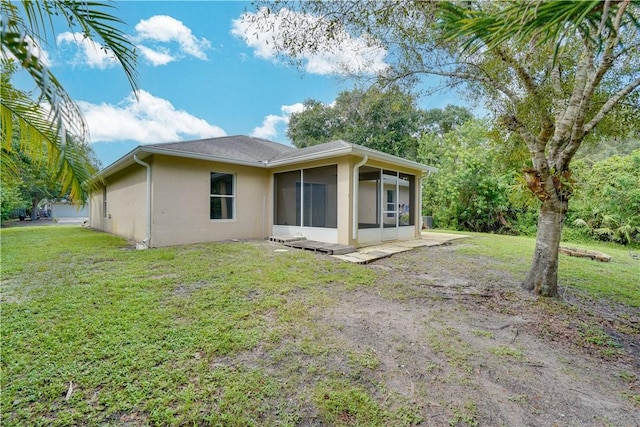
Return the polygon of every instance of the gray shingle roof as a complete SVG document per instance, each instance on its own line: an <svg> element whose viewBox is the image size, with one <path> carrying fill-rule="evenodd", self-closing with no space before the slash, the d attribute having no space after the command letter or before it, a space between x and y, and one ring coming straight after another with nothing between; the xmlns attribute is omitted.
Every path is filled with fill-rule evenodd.
<svg viewBox="0 0 640 427"><path fill-rule="evenodd" d="M347 149L355 147L356 145L339 140L329 142L284 152L271 159L271 161L275 161L294 160L298 158L302 158L313 155L330 152L342 149Z"/></svg>
<svg viewBox="0 0 640 427"><path fill-rule="evenodd" d="M289 152L298 151L293 147L267 140L239 135L188 141L175 142L145 145L145 147L157 148L164 150L170 150L182 153L187 153L210 156L218 158L247 162L261 162L268 161L277 156L285 154Z"/></svg>
<svg viewBox="0 0 640 427"><path fill-rule="evenodd" d="M261 167L273 167L299 163L312 160L352 154L357 156L368 157L426 171L437 169L354 144L339 140L300 149L263 139L239 135L197 140L152 144L138 147L104 169L100 173L104 178L135 163L134 159L139 155L144 159L147 155L158 154L182 157L195 158Z"/></svg>

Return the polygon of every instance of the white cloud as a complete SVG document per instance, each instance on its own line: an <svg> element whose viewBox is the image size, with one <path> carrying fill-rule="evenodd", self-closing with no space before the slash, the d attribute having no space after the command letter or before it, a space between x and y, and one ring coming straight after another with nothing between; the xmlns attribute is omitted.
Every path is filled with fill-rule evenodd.
<svg viewBox="0 0 640 427"><path fill-rule="evenodd" d="M280 110L288 116L286 117L290 117L292 113L299 113L303 111L304 109L304 104L302 103L295 103L297 104L287 105L283 105Z"/></svg>
<svg viewBox="0 0 640 427"><path fill-rule="evenodd" d="M251 136L259 138L270 139L277 137L278 133L277 126L283 123L287 123L285 117L276 115L267 115L264 119L262 125L255 128L251 134Z"/></svg>
<svg viewBox="0 0 640 427"><path fill-rule="evenodd" d="M276 61L278 53L285 51L285 38L295 38L294 46L317 45L317 50L302 48L294 56L303 61L307 72L320 75L339 74L373 74L382 72L389 67L385 62L387 50L370 38L364 37L354 38L341 28L332 28L332 37L327 37L322 19L314 16L283 9L276 14L269 14L264 8L254 13L244 13L240 18L233 20L231 33L240 38L252 49L257 57ZM320 28L320 31L304 31L315 27ZM261 22L259 29L255 22Z"/></svg>
<svg viewBox="0 0 640 427"><path fill-rule="evenodd" d="M172 17L165 15L156 15L146 20L142 20L135 26L136 34L134 39L140 42L147 41L168 43L169 42L176 42L180 45L180 52L202 60L208 59L205 51L210 48L210 43L207 39L194 36L191 30L180 21Z"/></svg>
<svg viewBox="0 0 640 427"><path fill-rule="evenodd" d="M103 47L102 46L87 38L81 33L62 32L56 38L58 44L71 44L77 46L79 50L76 60L77 62L84 63L92 68L105 69L115 66L117 62L112 51Z"/></svg>
<svg viewBox="0 0 640 427"><path fill-rule="evenodd" d="M165 65L176 60L171 54L152 49L142 45L137 45L141 55L150 62L153 66Z"/></svg>
<svg viewBox="0 0 640 427"><path fill-rule="evenodd" d="M162 66L187 56L191 56L201 60L207 60L206 50L211 48L210 42L205 38L199 38L193 35L192 31L180 21L165 15L157 15L145 20L141 20L135 27L135 34L131 35L130 40L134 43L142 58L146 59L152 66ZM112 51L87 38L81 33L64 32L58 35L56 39L59 45L69 44L75 46L78 50L74 59L74 63L85 64L92 68L104 69L117 65L117 61ZM170 49L169 43L177 43L177 48Z"/></svg>
<svg viewBox="0 0 640 427"><path fill-rule="evenodd" d="M168 142L181 140L225 136L225 131L221 128L211 124L184 111L178 110L167 100L157 97L143 90L138 90L138 101L132 93L118 105L106 104L93 104L82 101L78 102L81 109L89 126L92 142L130 140L143 144L148 143Z"/></svg>
<svg viewBox="0 0 640 427"><path fill-rule="evenodd" d="M301 112L304 108L302 102L290 105L285 105L281 106L281 115L270 114L265 117L261 126L256 127L251 134L250 136L267 139L273 139L277 137L279 133L279 127L283 125L288 125L291 114Z"/></svg>

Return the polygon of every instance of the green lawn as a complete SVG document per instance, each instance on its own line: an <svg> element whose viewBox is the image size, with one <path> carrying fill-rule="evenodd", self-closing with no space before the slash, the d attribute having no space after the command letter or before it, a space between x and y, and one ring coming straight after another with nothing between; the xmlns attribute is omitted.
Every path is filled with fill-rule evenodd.
<svg viewBox="0 0 640 427"><path fill-rule="evenodd" d="M1 398L2 425L146 424L293 425L310 417L330 425L355 421L361 425L413 425L421 419L402 398L373 396L361 373L377 369L377 360L366 350L345 352L340 344L326 339L321 325L315 324L311 312L333 304L342 292L375 283L378 274L371 268L339 262L304 251L275 252L275 247L263 242L205 244L139 251L131 250L122 239L75 226L2 229L2 297ZM622 249L607 247L605 251L614 257L611 264L563 257L561 267L563 283L640 307L636 262ZM460 250L501 259L506 270L526 271L534 241L528 239L476 234ZM328 362L344 366L334 371ZM268 368L258 362L269 357Z"/></svg>
<svg viewBox="0 0 640 427"><path fill-rule="evenodd" d="M561 246L584 249L594 250L606 253L612 257L611 262L600 262L584 258L571 257L563 254L559 255L559 282L561 286L574 287L586 292L597 298L604 297L616 302L622 303L634 307L640 307L640 260L631 256L640 257L640 250L631 250L623 246L610 243L596 243L586 244L562 242ZM461 252L476 255L485 255L503 261L505 269L524 277L531 266L531 262L535 245L535 239L527 237L508 236L495 234L463 233L473 236L466 247L460 249Z"/></svg>
<svg viewBox="0 0 640 427"><path fill-rule="evenodd" d="M322 285L335 283L348 288L372 281L372 273L365 268L345 263L321 262L309 252L274 252L257 243L229 243L187 246L143 251L130 250L122 239L80 228L44 227L2 230L2 424L59 424L119 422L181 424L203 420L213 424L254 425L295 422L297 408L280 397L283 380L255 367L223 363L224 357L284 339L291 331L293 323L304 323L308 311L289 295L306 289L309 306L327 304ZM67 401L70 383L74 389Z"/></svg>

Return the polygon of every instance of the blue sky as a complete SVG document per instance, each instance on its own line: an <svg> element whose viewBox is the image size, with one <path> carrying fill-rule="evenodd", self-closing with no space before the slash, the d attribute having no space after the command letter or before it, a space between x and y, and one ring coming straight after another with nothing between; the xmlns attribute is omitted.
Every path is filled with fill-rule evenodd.
<svg viewBox="0 0 640 427"><path fill-rule="evenodd" d="M257 136L287 144L286 127L290 113L300 111L302 101L312 98L327 104L333 102L339 92L353 88L353 82L344 78L344 69L356 67L355 71L383 69L387 52L381 48L364 48L361 40L353 38L319 54L303 54L302 66L298 69L274 55L273 46L279 32L258 33L242 19L244 13L255 13L251 2L117 1L112 13L127 22L123 29L138 47L139 94L137 102L124 73L110 57L78 35L59 26L56 40L44 47L51 69L83 111L89 126L92 146L103 166L107 166L138 145L144 144L240 134ZM455 94L441 94L420 100L422 108L443 108L447 103L462 104Z"/></svg>

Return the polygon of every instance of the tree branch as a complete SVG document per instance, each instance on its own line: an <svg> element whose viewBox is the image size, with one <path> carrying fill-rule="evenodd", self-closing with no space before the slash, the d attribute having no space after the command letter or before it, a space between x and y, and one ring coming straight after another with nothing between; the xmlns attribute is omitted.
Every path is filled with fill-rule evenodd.
<svg viewBox="0 0 640 427"><path fill-rule="evenodd" d="M538 88L534 80L524 67L519 63L515 61L513 57L507 55L505 51L497 47L495 50L499 58L515 70L516 74L522 82L526 90L533 95L538 96Z"/></svg>
<svg viewBox="0 0 640 427"><path fill-rule="evenodd" d="M620 40L620 26L628 4L628 0L622 3L616 14L615 20L609 29L602 58L598 67L594 67L592 61L594 57L593 44L585 38L589 54L586 56L592 60L588 62L591 67L586 67L587 70L595 68L595 71L590 79L587 73L587 81L584 88L577 113L575 117L569 141L559 147L560 154L557 163L558 167L563 168L568 167L569 163L580 146L584 138L616 104L620 99L633 91L638 84L631 83L607 101L589 123L585 125L586 118L593 100L593 93L600 84L604 76L611 68L614 62L614 50Z"/></svg>
<svg viewBox="0 0 640 427"><path fill-rule="evenodd" d="M548 158L556 160L559 154L570 142L572 130L581 107L583 104L583 97L593 53L590 51L585 52L576 65L577 68L575 73L574 86L569 102L561 117L557 121L553 138L556 141L551 146Z"/></svg>
<svg viewBox="0 0 640 427"><path fill-rule="evenodd" d="M631 82L626 86L610 98L600 109L596 114L584 127L584 132L585 136L590 133L605 116L609 112L616 106L621 99L628 95L639 87L640 87L640 77L635 80Z"/></svg>

